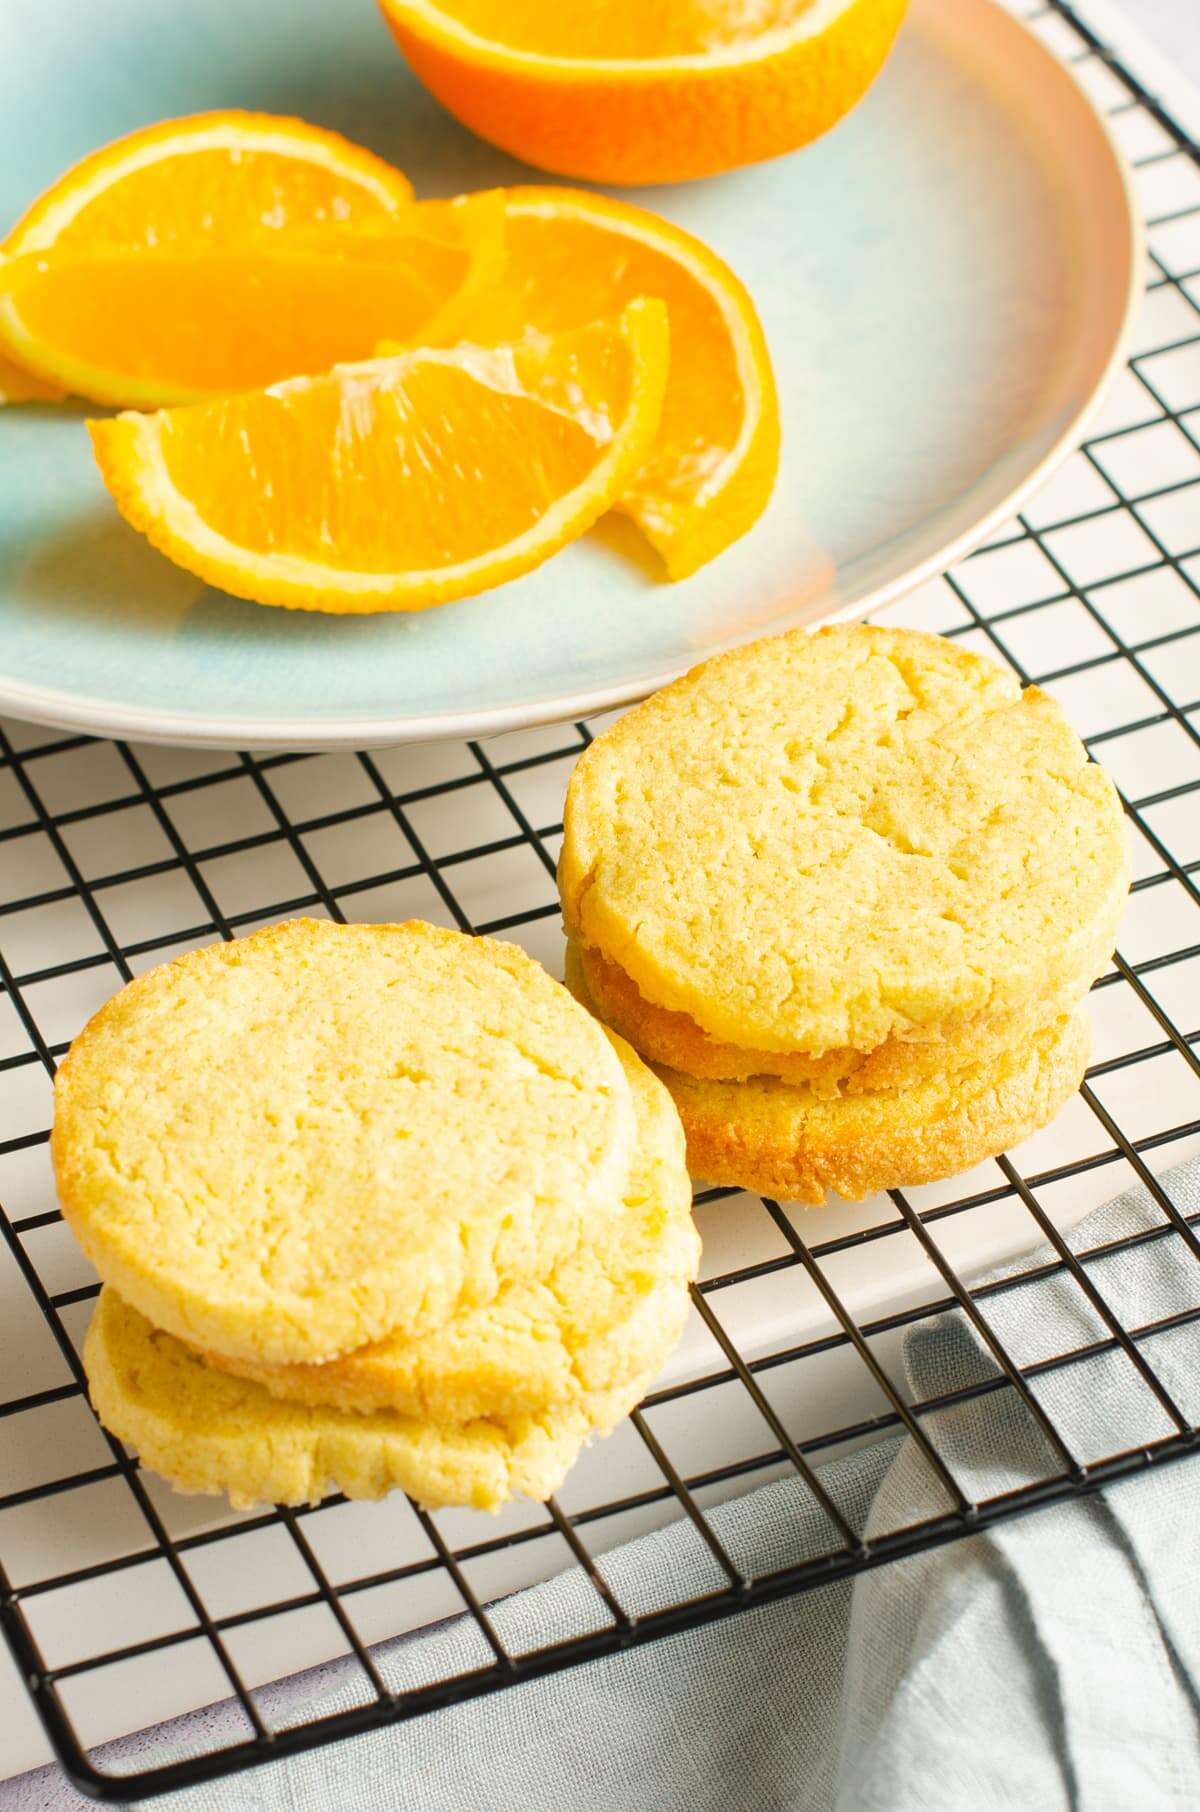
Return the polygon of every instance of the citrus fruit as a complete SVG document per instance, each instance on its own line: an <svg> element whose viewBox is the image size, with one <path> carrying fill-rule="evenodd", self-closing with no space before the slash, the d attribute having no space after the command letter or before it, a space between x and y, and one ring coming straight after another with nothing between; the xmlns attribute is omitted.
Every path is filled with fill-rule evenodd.
<svg viewBox="0 0 1200 1812"><path fill-rule="evenodd" d="M24 370L21 366L0 355L0 405L29 401L53 402L62 400L65 393L61 387L49 383Z"/></svg>
<svg viewBox="0 0 1200 1812"><path fill-rule="evenodd" d="M255 387L292 375L324 371L337 362L368 357L382 333L405 341L417 335L452 339L472 293L493 280L503 261L503 203L497 194L456 201L411 204L397 218L366 228L329 227L244 235L227 241L187 240L148 250L49 248L0 261L0 349L43 378L101 403L154 407Z"/></svg>
<svg viewBox="0 0 1200 1812"><path fill-rule="evenodd" d="M671 363L659 432L649 457L615 507L632 516L664 560L671 578L687 576L751 527L768 502L777 469L780 431L777 397L767 345L753 302L741 282L720 258L696 238L652 213L624 202L565 188L509 189L506 199L506 261L500 282L472 298L471 336L514 338L523 323L550 334L617 312L635 295L653 295L667 303L671 327Z"/></svg>
<svg viewBox="0 0 1200 1812"><path fill-rule="evenodd" d="M0 245L0 257L70 247L73 251L162 246L174 240L235 237L250 232L327 224L358 225L392 216L411 201L412 189L406 178L374 154L335 133L293 118L245 112L220 112L172 119L141 129L83 158L57 180L28 210Z"/></svg>
<svg viewBox="0 0 1200 1812"><path fill-rule="evenodd" d="M237 396L148 415L129 413L88 426L104 480L125 517L176 563L234 594L268 604L341 613L422 609L486 589L532 569L603 514L643 461L658 426L668 362L667 309L657 300L638 300L613 323L597 323L559 337L532 335L512 346L417 349Z"/></svg>
<svg viewBox="0 0 1200 1812"><path fill-rule="evenodd" d="M659 6L640 0L592 0L586 5L563 5L560 0L380 0L387 22L417 76L452 113L482 137L538 167L590 180L622 184L665 182L708 175L790 151L823 133L848 112L875 79L898 29L907 0L762 0L732 5L726 0L674 0Z"/></svg>

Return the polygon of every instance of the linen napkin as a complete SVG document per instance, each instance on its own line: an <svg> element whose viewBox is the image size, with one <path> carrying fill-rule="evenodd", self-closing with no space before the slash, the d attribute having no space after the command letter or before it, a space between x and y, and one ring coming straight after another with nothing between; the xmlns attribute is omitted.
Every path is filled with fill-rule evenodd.
<svg viewBox="0 0 1200 1812"><path fill-rule="evenodd" d="M153 1802L168 1812L563 1812L831 1812L1156 1812L1200 1806L1200 1469L1186 1459L786 1601L392 1728ZM1173 1420L1073 1277L1061 1268L983 1298L980 1307L1011 1358L1034 1371L1030 1387L1080 1465L1172 1432ZM913 1325L902 1348L907 1389L916 1402L973 1384L978 1395L922 1417L922 1425L969 1501L1063 1472L1063 1458L1001 1375L988 1346L958 1309ZM1079 1251L1138 1234L1139 1244L1087 1262L1087 1275L1127 1329L1200 1306L1200 1262L1139 1185L1087 1218L1068 1240ZM947 1491L916 1442L908 1436L875 1444L821 1469L821 1481L852 1526L870 1538L951 1507ZM802 1481L790 1477L711 1511L711 1527L747 1573L765 1573L832 1546L830 1524ZM692 1526L684 1521L602 1557L603 1576L631 1613L725 1580ZM493 1606L493 1624L512 1653L539 1645L550 1631L596 1627L598 1601L582 1571L578 1569ZM388 1686L401 1690L490 1659L475 1626L464 1619L373 1651ZM1188 1422L1200 1419L1200 1323L1182 1323L1136 1343ZM1200 1215L1200 1158L1165 1179L1181 1215ZM349 1675L302 1707L304 1715L324 1715L356 1701ZM1096 1355L1038 1376L1040 1358L1103 1341ZM1025 1256L997 1278L1053 1263L1050 1248ZM74 1802L29 1798L28 1809ZM169 1759L143 1747L139 1764Z"/></svg>

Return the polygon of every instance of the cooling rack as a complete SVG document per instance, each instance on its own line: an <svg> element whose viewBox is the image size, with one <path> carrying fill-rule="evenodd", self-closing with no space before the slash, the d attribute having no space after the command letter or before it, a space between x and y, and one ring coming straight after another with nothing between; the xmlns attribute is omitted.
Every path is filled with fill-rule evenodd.
<svg viewBox="0 0 1200 1812"><path fill-rule="evenodd" d="M697 1197L708 1252L683 1358L592 1464L593 1448L549 1505L512 1507L497 1521L464 1512L424 1513L403 1501L242 1514L170 1494L97 1427L87 1407L77 1349L96 1288L54 1208L46 1154L50 1077L78 1025L125 979L183 949L299 912L357 919L420 917L517 940L557 971L562 952L553 877L566 777L595 724L356 756L230 756L96 742L7 723L0 737L0 1623L50 1743L74 1783L97 1798L132 1800L407 1718L885 1563L1193 1452L1198 1431L1154 1369L1155 1338L1200 1318L1200 1306L1135 1325L1121 1319L1100 1282L1105 1254L1167 1240L1200 1260L1197 1221L1174 1202L1162 1174L1200 1144L1200 284L1200 155L1190 135L1068 4L1019 9L1105 108L1135 170L1149 229L1148 283L1129 358L1088 441L1002 534L886 616L959 638L1054 692L1122 790L1137 877L1117 954L1092 994L1097 1056L1079 1095L1051 1130L961 1179L814 1216L724 1190ZM965 1496L937 1446L937 1412L990 1389L1012 1393L1045 1439L1046 1474L982 1502ZM822 1484L821 1461L866 1440L902 1432L923 1456L944 1508L865 1539ZM766 1576L747 1577L708 1514L719 1499L785 1474L799 1478L826 1515L827 1545ZM1089 1452L1049 1415L1039 1381L1101 1353L1122 1356L1145 1386L1146 1420L1119 1452ZM898 1368L896 1342L916 1320L958 1305L992 1355L995 1375L933 1401L913 1401ZM713 1564L634 1611L605 1579L605 1548L670 1517L689 1519ZM1071 1278L1091 1314L1092 1338L1019 1363L997 1330L997 1300L1034 1275ZM518 1654L505 1645L485 1607L500 1592L568 1566L582 1570L594 1614ZM477 1664L396 1695L385 1684L370 1645L458 1610L478 1634ZM333 1715L274 1715L265 1683L336 1654L354 1674L360 1702ZM130 1767L104 1739L222 1699L231 1712L181 1758ZM1159 1216L1136 1234L1077 1252L1063 1235L1073 1218L1137 1180ZM972 1279L986 1256L1041 1245L1038 1262L983 1285Z"/></svg>

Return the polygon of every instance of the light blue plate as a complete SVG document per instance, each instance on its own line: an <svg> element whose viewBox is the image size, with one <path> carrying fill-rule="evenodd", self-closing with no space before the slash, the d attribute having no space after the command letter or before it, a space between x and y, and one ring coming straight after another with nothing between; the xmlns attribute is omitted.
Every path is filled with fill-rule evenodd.
<svg viewBox="0 0 1200 1812"><path fill-rule="evenodd" d="M976 543L1022 499L1077 434L1118 356L1138 269L1136 219L1121 165L1103 126L1071 79L1031 35L988 0L917 0L892 59L866 101L830 137L791 157L714 180L636 196L709 241L747 281L764 319L783 399L784 456L773 503L750 535L687 582L660 583L627 524L604 525L533 574L487 595L415 616L342 620L258 607L213 591L155 554L116 514L99 479L78 411L24 406L0 412L0 710L47 723L145 739L220 746L318 748L487 732L586 712L637 697L716 649L802 621L861 613L910 588ZM5 0L0 28L0 223L6 226L65 167L96 145L162 116L238 106L292 113L338 128L400 164L423 197L538 178L461 130L409 76L370 0L103 0Z"/></svg>

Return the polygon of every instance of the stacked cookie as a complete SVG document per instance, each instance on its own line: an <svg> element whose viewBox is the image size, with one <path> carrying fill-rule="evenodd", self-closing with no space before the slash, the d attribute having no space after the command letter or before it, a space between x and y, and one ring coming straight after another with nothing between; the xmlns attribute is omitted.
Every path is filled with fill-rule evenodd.
<svg viewBox="0 0 1200 1812"><path fill-rule="evenodd" d="M570 782L560 874L570 986L652 1063L679 1107L694 1174L809 1203L926 1181L964 1169L1045 1124L1078 1085L1088 1057L1084 994L1107 963L1129 882L1120 802L1050 697L946 639L859 625L770 638L702 665L619 720L584 753Z"/></svg>
<svg viewBox="0 0 1200 1812"><path fill-rule="evenodd" d="M607 1033L521 950L420 924L352 926L298 920L184 956L132 982L83 1030L59 1072L52 1149L63 1212L104 1282L83 1353L94 1405L104 1424L183 1491L226 1491L234 1504L314 1502L331 1490L369 1498L399 1486L423 1503L496 1508L512 1495L549 1496L592 1434L608 1432L641 1398L681 1332L698 1257L681 1130L668 1094L625 1043Z"/></svg>

